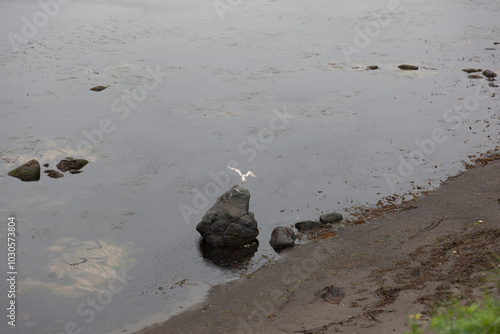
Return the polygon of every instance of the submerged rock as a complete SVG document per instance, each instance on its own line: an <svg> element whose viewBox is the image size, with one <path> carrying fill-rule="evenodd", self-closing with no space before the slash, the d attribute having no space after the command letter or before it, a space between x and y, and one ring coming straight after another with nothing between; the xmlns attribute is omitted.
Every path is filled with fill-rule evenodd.
<svg viewBox="0 0 500 334"><path fill-rule="evenodd" d="M295 228L300 232L308 231L310 230L317 229L321 228L322 224L321 222L315 221L303 221L295 223Z"/></svg>
<svg viewBox="0 0 500 334"><path fill-rule="evenodd" d="M64 177L64 173L63 175L61 172L54 170L45 170L44 172L48 174L49 177L54 178L60 178Z"/></svg>
<svg viewBox="0 0 500 334"><path fill-rule="evenodd" d="M482 72L483 75L488 78L491 79L495 78L497 75L496 73L490 70L486 70Z"/></svg>
<svg viewBox="0 0 500 334"><path fill-rule="evenodd" d="M196 226L196 230L200 233L205 240L208 246L217 248L226 247L239 247L253 242L259 233L257 226L257 222L254 218L254 214L248 211L249 207L250 194L248 190L238 185L236 185L218 198L216 202L206 213L203 217L201 222Z"/></svg>
<svg viewBox="0 0 500 334"><path fill-rule="evenodd" d="M375 70L379 69L379 66L375 65L370 65L369 67L368 65L366 69L369 70Z"/></svg>
<svg viewBox="0 0 500 334"><path fill-rule="evenodd" d="M294 241L295 243L296 236L292 228L280 226L273 229L271 236L271 238L269 242L273 249L281 249L290 247L294 246Z"/></svg>
<svg viewBox="0 0 500 334"><path fill-rule="evenodd" d="M468 75L468 78L471 79L479 79L484 78L480 75L475 74L472 74Z"/></svg>
<svg viewBox="0 0 500 334"><path fill-rule="evenodd" d="M39 163L35 158L9 172L8 175L15 177L25 182L38 181L40 178L40 167Z"/></svg>
<svg viewBox="0 0 500 334"><path fill-rule="evenodd" d="M418 70L419 68L418 66L403 64L401 65L399 65L398 68L402 70Z"/></svg>
<svg viewBox="0 0 500 334"><path fill-rule="evenodd" d="M89 163L88 162L88 161L84 159L75 159L68 157L64 160L61 160L56 166L60 171L65 172L69 170L78 170L82 168Z"/></svg>
<svg viewBox="0 0 500 334"><path fill-rule="evenodd" d="M331 212L333 213L328 213L320 216L320 222L324 224L330 224L342 222L343 218L342 214L335 212Z"/></svg>

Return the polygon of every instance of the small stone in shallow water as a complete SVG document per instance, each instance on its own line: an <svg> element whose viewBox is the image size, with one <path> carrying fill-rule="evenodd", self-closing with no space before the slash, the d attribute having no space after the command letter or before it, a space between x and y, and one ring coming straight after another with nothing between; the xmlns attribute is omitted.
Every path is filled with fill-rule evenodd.
<svg viewBox="0 0 500 334"><path fill-rule="evenodd" d="M379 69L379 66L375 65L370 65L369 67L368 65L366 69L369 70L375 70Z"/></svg>
<svg viewBox="0 0 500 334"><path fill-rule="evenodd" d="M7 174L17 178L24 182L39 181L40 177L40 166L37 160L33 159L22 165L14 169Z"/></svg>
<svg viewBox="0 0 500 334"><path fill-rule="evenodd" d="M64 160L61 160L56 166L60 171L65 172L69 170L78 170L82 168L89 163L88 162L88 161L84 159L75 159L68 157Z"/></svg>
<svg viewBox="0 0 500 334"><path fill-rule="evenodd" d="M109 85L107 86L96 86L90 89L90 90L94 91L99 92L109 87Z"/></svg>
<svg viewBox="0 0 500 334"><path fill-rule="evenodd" d="M492 82L490 82L489 85L491 87L500 87Z"/></svg>
<svg viewBox="0 0 500 334"><path fill-rule="evenodd" d="M417 70L420 68L417 66L405 64L402 65L399 65L398 68L402 70Z"/></svg>
<svg viewBox="0 0 500 334"><path fill-rule="evenodd" d="M274 228L272 232L270 241L269 242L273 249L277 250L294 246L294 244L296 237L291 227L287 227L279 226Z"/></svg>
<svg viewBox="0 0 500 334"><path fill-rule="evenodd" d="M45 170L44 172L48 174L49 177L54 178L59 178L64 177L64 173L63 175L61 172L54 170Z"/></svg>
<svg viewBox="0 0 500 334"><path fill-rule="evenodd" d="M486 70L482 72L483 75L488 78L491 79L495 78L497 75L496 73L490 70Z"/></svg>
<svg viewBox="0 0 500 334"><path fill-rule="evenodd" d="M327 224L340 223L343 219L343 218L342 214L335 212L330 213L324 214L320 216L320 222L323 224Z"/></svg>
<svg viewBox="0 0 500 334"><path fill-rule="evenodd" d="M470 74L470 73L481 72L482 70L482 69L466 68L467 69L462 69L462 71L463 71Z"/></svg>
<svg viewBox="0 0 500 334"><path fill-rule="evenodd" d="M321 228L322 224L321 222L313 221L303 221L295 223L295 228L300 232L308 231L310 230L317 229Z"/></svg>
<svg viewBox="0 0 500 334"><path fill-rule="evenodd" d="M42 166L47 167L49 167L49 165L50 164L46 163Z"/></svg>
<svg viewBox="0 0 500 334"><path fill-rule="evenodd" d="M468 75L468 78L471 79L479 79L484 78L480 75L474 74Z"/></svg>

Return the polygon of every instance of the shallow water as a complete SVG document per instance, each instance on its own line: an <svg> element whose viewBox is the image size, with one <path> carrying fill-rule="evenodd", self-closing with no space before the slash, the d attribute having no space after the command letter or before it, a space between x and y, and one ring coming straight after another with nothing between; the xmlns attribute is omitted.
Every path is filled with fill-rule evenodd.
<svg viewBox="0 0 500 334"><path fill-rule="evenodd" d="M500 4L464 1L357 1L242 1L219 17L211 1L97 0L72 1L62 5L30 38L11 44L8 33L23 36L23 25L43 10L36 1L0 1L0 127L0 221L16 216L18 236L18 294L17 333L60 333L75 325L84 333L121 332L163 319L202 299L209 286L232 279L278 257L267 243L274 226L294 224L298 220L317 219L322 212L341 211L354 205L373 204L386 195L408 193L418 187L428 189L463 169L462 161L470 154L494 148L499 142L498 88L491 88L485 79L472 80L460 69L474 67L498 71L498 19ZM234 163L257 174L245 185L252 194L250 206L260 226L259 249L244 269L224 270L201 258L195 225L218 196L240 180L225 167ZM80 174L52 180L42 173L41 181L25 183L6 175L12 168L33 158L53 167L66 156L83 157L90 161ZM400 71L397 66L404 63L419 65L419 71ZM88 90L97 85L111 86L99 93ZM2 231L0 247L6 248L6 230ZM366 65L379 65L381 70L365 71ZM363 40L358 29L372 34ZM8 291L5 281L0 282L0 291ZM6 263L2 259L0 270L7 273ZM0 330L8 328L6 321L0 322Z"/></svg>

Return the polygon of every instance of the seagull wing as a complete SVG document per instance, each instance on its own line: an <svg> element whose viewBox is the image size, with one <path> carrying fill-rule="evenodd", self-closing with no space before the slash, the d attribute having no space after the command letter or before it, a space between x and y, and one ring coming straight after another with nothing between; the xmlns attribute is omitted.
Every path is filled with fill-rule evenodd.
<svg viewBox="0 0 500 334"><path fill-rule="evenodd" d="M236 171L239 175L240 177L244 175L239 171L241 170L237 170L239 169L233 167L227 166L229 169Z"/></svg>
<svg viewBox="0 0 500 334"><path fill-rule="evenodd" d="M248 171L246 175L244 176L248 176L250 175L254 177L255 177L255 175L252 171Z"/></svg>

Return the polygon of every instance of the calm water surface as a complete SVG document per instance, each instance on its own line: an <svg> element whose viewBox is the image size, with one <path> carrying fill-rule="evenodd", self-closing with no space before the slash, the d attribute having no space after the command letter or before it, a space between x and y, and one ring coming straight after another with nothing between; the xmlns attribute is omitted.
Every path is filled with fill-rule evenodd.
<svg viewBox="0 0 500 334"><path fill-rule="evenodd" d="M462 170L467 155L494 148L499 142L498 88L491 88L485 79L471 80L461 69L471 67L499 71L498 20L500 4L480 1L325 1L245 1L218 13L212 1L142 0L72 0L44 10L37 1L0 1L0 170L1 272L7 276L7 217L17 217L17 327L11 328L3 314L0 329L5 333L57 333L79 329L83 333L128 332L161 319L203 299L209 287L237 277L279 256L268 245L271 230L278 225L289 226L299 220L316 219L322 212L341 211L356 205L373 204L383 197L437 186L441 180ZM225 168L230 162L258 175L245 185L252 194L250 206L260 226L259 249L241 269L223 269L201 257L196 225L218 196L240 180ZM7 175L8 171L32 158L52 168L67 156L89 159L82 173L54 180L42 173L41 181L24 183ZM0 301L7 306L7 281L0 280ZM419 71L401 71L396 66L407 63L420 66ZM88 89L97 85L110 86L99 94ZM366 71L366 65L379 65L380 70Z"/></svg>

